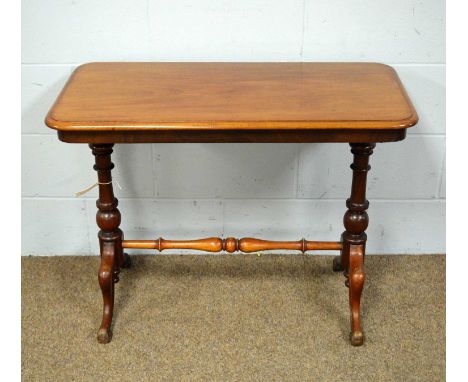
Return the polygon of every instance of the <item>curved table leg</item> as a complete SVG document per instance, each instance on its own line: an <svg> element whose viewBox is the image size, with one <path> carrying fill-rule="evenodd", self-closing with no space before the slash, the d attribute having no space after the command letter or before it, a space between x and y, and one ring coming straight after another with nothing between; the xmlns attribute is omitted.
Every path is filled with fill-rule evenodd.
<svg viewBox="0 0 468 382"><path fill-rule="evenodd" d="M353 171L351 194L345 203L348 209L344 215L343 222L346 230L342 235L342 245L341 256L334 259L333 265L333 269L337 271L343 271L346 279L345 284L349 289L349 293L351 312L351 341L352 345L358 346L363 344L364 337L362 331L360 317L360 299L364 282L364 271L363 266L367 237L365 231L368 225L369 219L366 211L370 205L366 197L366 188L367 174L370 169L369 158L372 154L375 147L375 143L350 143L351 151L353 155L353 162L350 167Z"/></svg>
<svg viewBox="0 0 468 382"><path fill-rule="evenodd" d="M112 242L103 242L102 245L101 262L98 274L98 279L101 289L103 297L103 313L101 325L97 335L98 342L103 343L109 343L112 337L111 326L113 314L114 300L114 282L115 260L116 259L114 246Z"/></svg>
<svg viewBox="0 0 468 382"><path fill-rule="evenodd" d="M98 172L99 194L99 198L96 203L98 210L96 216L96 222L100 229L98 234L101 253L101 262L98 274L98 280L102 291L104 308L101 326L98 332L97 338L100 343L107 343L111 340L112 334L110 329L112 321L114 302L114 284L119 281L120 268L124 265L124 257L122 245L123 234L119 227L121 219L120 213L117 207L119 202L114 196L112 184L111 170L115 167L111 161L111 156L113 144L89 144L95 159L95 164L94 169Z"/></svg>
<svg viewBox="0 0 468 382"><path fill-rule="evenodd" d="M349 297L351 321L351 326L350 341L353 346L359 346L363 344L364 338L361 322L360 304L362 291L363 289L365 279L364 264L364 245L356 245L350 244L349 261Z"/></svg>

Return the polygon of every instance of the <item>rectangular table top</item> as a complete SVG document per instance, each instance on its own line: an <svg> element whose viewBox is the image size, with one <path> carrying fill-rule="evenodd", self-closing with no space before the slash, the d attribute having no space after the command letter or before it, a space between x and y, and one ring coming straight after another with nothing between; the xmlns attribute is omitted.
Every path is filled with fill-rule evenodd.
<svg viewBox="0 0 468 382"><path fill-rule="evenodd" d="M324 128L363 129L390 129L410 127L417 122L417 115L403 88L395 71L389 66L372 63L89 63L77 68L45 120L49 127L59 130L110 130L147 129L153 130L180 129L320 129Z"/></svg>

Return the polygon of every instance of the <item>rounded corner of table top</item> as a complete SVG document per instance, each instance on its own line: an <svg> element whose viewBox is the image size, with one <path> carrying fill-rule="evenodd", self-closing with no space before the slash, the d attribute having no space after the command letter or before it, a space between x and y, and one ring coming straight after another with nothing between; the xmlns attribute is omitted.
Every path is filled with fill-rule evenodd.
<svg viewBox="0 0 468 382"><path fill-rule="evenodd" d="M45 125L50 129L59 130L61 129L61 125L60 121L56 120L53 115L53 111L51 110L46 116L44 120Z"/></svg>
<svg viewBox="0 0 468 382"><path fill-rule="evenodd" d="M411 128L416 125L417 125L419 121L419 117L415 110L413 110L410 116L407 118L401 121L400 122L399 128L407 129Z"/></svg>
<svg viewBox="0 0 468 382"><path fill-rule="evenodd" d="M380 68L384 70L386 70L396 74L396 71L393 66L380 62L370 62L369 65L374 66Z"/></svg>
<svg viewBox="0 0 468 382"><path fill-rule="evenodd" d="M88 62L79 65L73 70L72 75L85 71L92 70L100 66L109 64L111 63L101 62Z"/></svg>

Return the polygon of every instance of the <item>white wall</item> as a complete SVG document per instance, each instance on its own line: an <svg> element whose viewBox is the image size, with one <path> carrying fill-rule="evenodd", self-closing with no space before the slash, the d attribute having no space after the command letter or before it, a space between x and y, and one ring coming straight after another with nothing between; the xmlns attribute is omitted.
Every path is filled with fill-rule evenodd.
<svg viewBox="0 0 468 382"><path fill-rule="evenodd" d="M445 250L445 2L440 0L333 0L236 0L163 1L157 0L23 0L22 65L23 77L22 92L23 255L97 254L96 226L94 221L96 192L91 192L84 198L74 198L75 192L95 182L92 154L87 146L60 143L54 132L42 124L45 114L72 70L79 64L91 61L377 61L394 65L420 114L420 122L403 142L378 145L371 159L372 169L369 176L370 219L368 253L441 253ZM339 240L351 178L349 147L345 144L157 144L116 146L114 158L116 165L115 176L124 188L118 191L126 238L195 238L214 235L255 236L271 239Z"/></svg>

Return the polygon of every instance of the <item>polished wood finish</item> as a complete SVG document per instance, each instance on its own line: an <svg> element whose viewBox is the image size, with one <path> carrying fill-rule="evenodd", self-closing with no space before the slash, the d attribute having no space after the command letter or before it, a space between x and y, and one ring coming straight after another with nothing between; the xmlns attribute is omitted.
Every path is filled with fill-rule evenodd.
<svg viewBox="0 0 468 382"><path fill-rule="evenodd" d="M89 143L95 158L99 184L98 212L96 218L98 224L101 259L98 275L103 297L103 318L98 334L99 343L110 342L114 299L114 284L119 281L120 268L130 267L130 258L122 252L124 248L151 249L162 251L168 249L184 249L214 252L257 252L267 250L295 250L303 252L314 250L341 250L340 255L333 260L333 269L343 271L349 291L351 326L351 345L362 345L364 338L361 320L360 305L365 276L364 267L368 202L366 198L366 182L370 156L377 142L392 142L404 139L408 128L416 124L418 117L395 71L389 66L373 63L90 63L77 68L46 117L46 124L56 130L60 140L71 143ZM271 241L245 237L241 239L212 237L198 240L125 240L119 227L121 218L113 192L111 172L113 165L110 157L114 143L264 143L349 142L354 156L352 165L353 175L351 194L346 203L348 209L343 218L345 229L340 242L290 241Z"/></svg>
<svg viewBox="0 0 468 382"><path fill-rule="evenodd" d="M364 335L362 329L360 308L361 296L364 284L365 277L364 266L364 253L365 249L363 244L361 245L349 244L349 298L351 322L351 326L350 341L353 346L361 346L364 341Z"/></svg>
<svg viewBox="0 0 468 382"><path fill-rule="evenodd" d="M406 135L406 129L376 130L368 130L357 129L353 130L335 129L294 130L290 129L287 130L219 130L155 131L140 130L136 131L58 131L58 136L61 141L72 143L106 143L110 142L117 143L307 143L330 142L393 142L403 140Z"/></svg>
<svg viewBox="0 0 468 382"><path fill-rule="evenodd" d="M341 242L330 242L308 241L304 239L297 241L270 241L253 238L246 238L238 239L230 237L225 239L214 237L195 240L166 240L162 238L155 240L125 240L121 243L123 248L143 249L154 249L161 251L168 249L177 249L196 250L210 252L217 252L226 251L230 253L239 251L245 253L258 252L268 250L297 250L303 252L314 250L341 250L342 246Z"/></svg>
<svg viewBox="0 0 468 382"><path fill-rule="evenodd" d="M375 147L375 143L351 143L351 150L354 158L351 167L353 174L351 191L351 195L346 202L347 210L343 219L345 230L342 235L342 245L341 256L334 259L333 269L336 271L342 270L346 278L346 284L350 289L350 302L352 310L352 323L351 341L353 345L361 345L363 340L363 336L360 324L360 298L364 280L364 272L362 264L357 265L361 260L355 260L355 265L354 272L358 272L358 276L353 275L350 264L351 248L355 249L355 256L362 258L362 263L364 259L367 236L365 232L369 222L368 215L366 211L370 205L366 197L366 192L367 174L370 169L369 158ZM353 276L355 279L353 284L352 280ZM359 328L358 333L356 328Z"/></svg>
<svg viewBox="0 0 468 382"><path fill-rule="evenodd" d="M386 65L374 63L89 63L77 68L46 118L46 123L49 127L63 131L211 130L313 129L399 129L411 127L417 122L417 115L394 69Z"/></svg>
<svg viewBox="0 0 468 382"><path fill-rule="evenodd" d="M94 168L97 172L99 185L99 197L96 203L98 210L96 216L97 225L100 229L98 236L100 245L101 257L101 262L98 274L98 279L103 295L103 315L101 325L97 336L99 343L106 343L110 341L112 334L110 327L112 322L114 299L114 283L118 281L118 277L121 268L124 264L124 257L122 245L123 234L119 227L121 220L120 212L117 207L119 201L114 197L111 172L114 165L111 161L112 144L107 144L99 145L89 145L95 158L95 163Z"/></svg>
<svg viewBox="0 0 468 382"><path fill-rule="evenodd" d="M248 253L269 250L281 249L282 250L297 250L303 252L314 250L337 250L341 249L341 243L337 242L325 242L307 241L304 239L298 241L282 242L269 241L252 238L244 238L239 240L239 251Z"/></svg>

